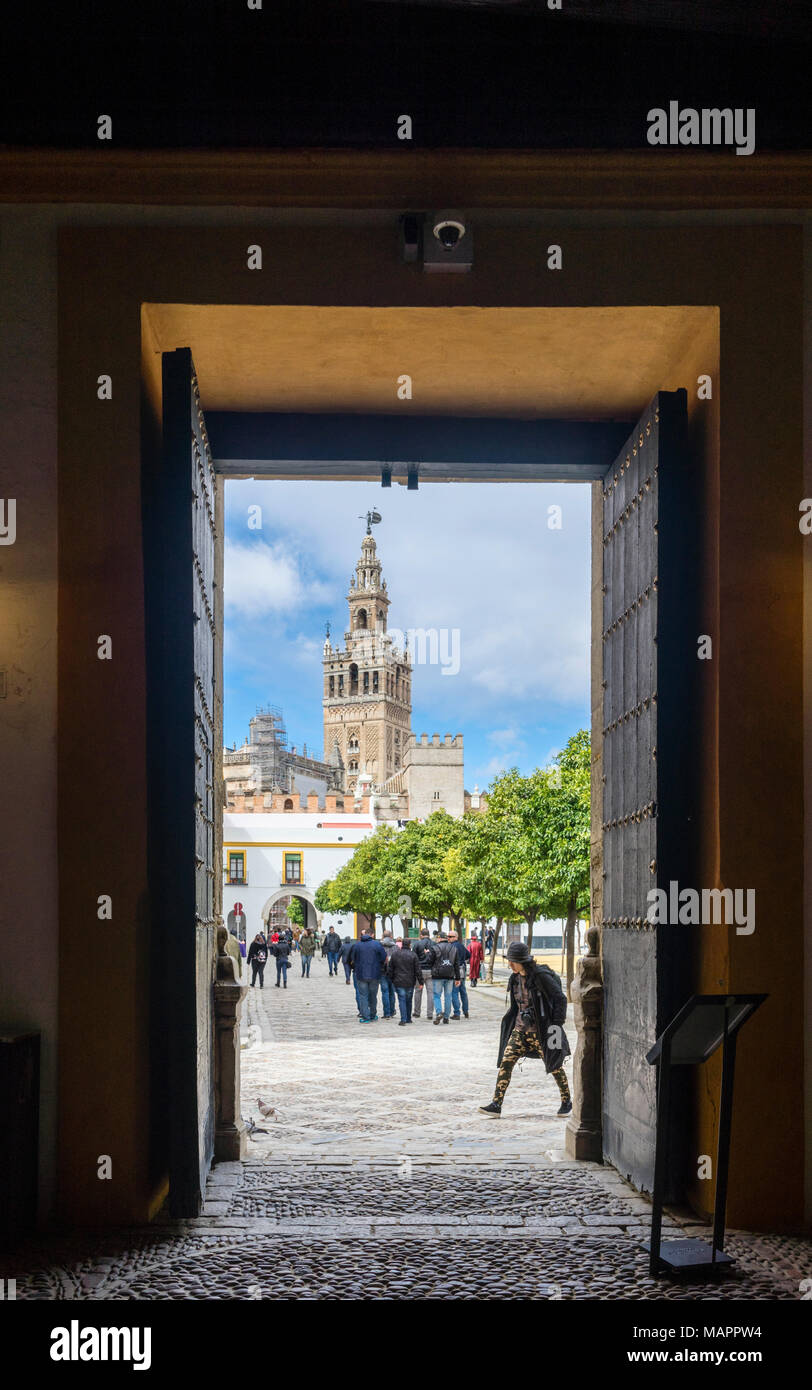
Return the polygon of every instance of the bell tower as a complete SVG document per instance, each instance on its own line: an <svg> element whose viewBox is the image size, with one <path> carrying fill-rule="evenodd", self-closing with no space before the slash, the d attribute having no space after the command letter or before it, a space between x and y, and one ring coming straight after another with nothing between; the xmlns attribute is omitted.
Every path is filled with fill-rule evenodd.
<svg viewBox="0 0 812 1390"><path fill-rule="evenodd" d="M349 621L342 646L332 645L328 631L323 653L324 688L323 699L325 761L341 759L345 770L345 790L355 791L359 775L366 772L377 786L402 771L406 745L411 729L411 661L409 651L395 648L387 630L389 598L371 526L378 513L369 513L359 559L347 593Z"/></svg>

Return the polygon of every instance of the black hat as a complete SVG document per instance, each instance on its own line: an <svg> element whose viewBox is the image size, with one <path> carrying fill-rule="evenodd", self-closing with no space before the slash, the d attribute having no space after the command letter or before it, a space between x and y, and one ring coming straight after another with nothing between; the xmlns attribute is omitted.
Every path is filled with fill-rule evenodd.
<svg viewBox="0 0 812 1390"><path fill-rule="evenodd" d="M507 960L515 962L525 962L531 959L530 949L525 942L516 941L509 944L507 952Z"/></svg>

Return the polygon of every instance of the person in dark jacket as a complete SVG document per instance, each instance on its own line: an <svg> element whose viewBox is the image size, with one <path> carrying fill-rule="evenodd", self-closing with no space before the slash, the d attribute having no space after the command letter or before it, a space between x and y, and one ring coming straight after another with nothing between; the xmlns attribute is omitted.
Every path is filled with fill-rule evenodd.
<svg viewBox="0 0 812 1390"><path fill-rule="evenodd" d="M352 938L346 936L341 944L339 954L345 973L345 981L347 985L350 985L352 978L352 968L351 955L354 944Z"/></svg>
<svg viewBox="0 0 812 1390"><path fill-rule="evenodd" d="M386 953L386 960L380 981L381 1000L384 1019L394 1018L396 999L394 990L387 971L386 966L392 955L397 950L394 938L389 931L385 929L380 942Z"/></svg>
<svg viewBox="0 0 812 1390"><path fill-rule="evenodd" d="M247 955L247 964L251 965L252 975L250 983L253 988L258 975L260 984L260 988L264 988L264 971L267 960L268 949L266 940L262 933L257 933L249 948Z"/></svg>
<svg viewBox="0 0 812 1390"><path fill-rule="evenodd" d="M341 950L341 939L332 928L325 936L323 941L322 954L326 954L328 963L329 976L338 975L338 966L339 954Z"/></svg>
<svg viewBox="0 0 812 1390"><path fill-rule="evenodd" d="M460 968L456 942L449 940L445 932L441 931L434 947L434 957L431 968L431 973L434 995L434 1025L448 1024L451 1010L452 992L455 984L459 987L460 979Z"/></svg>
<svg viewBox="0 0 812 1390"><path fill-rule="evenodd" d="M433 1016L433 986L431 974L431 968L435 954L435 948L431 941L427 927L423 926L420 931L420 937L414 942L413 951L417 959L420 970L420 977L417 984L412 1016L418 1019L421 1015L421 1005L425 991L427 1019L431 1020Z"/></svg>
<svg viewBox="0 0 812 1390"><path fill-rule="evenodd" d="M377 941L370 930L366 929L355 943L351 958L355 976L356 990L360 1013L360 1022L365 1023L378 1021L377 1008L378 987L387 957L385 949L381 942Z"/></svg>
<svg viewBox="0 0 812 1390"><path fill-rule="evenodd" d="M385 966L386 973L396 995L400 1016L399 1027L412 1023L412 1004L415 986L422 978L419 964L408 938L404 938L400 948L390 953Z"/></svg>
<svg viewBox="0 0 812 1390"><path fill-rule="evenodd" d="M452 1016L457 1022L460 1018L460 1007L462 1004L462 1011L464 1018L469 1019L469 1002L465 983L468 965L470 958L470 951L465 945L457 931L451 931L449 935L449 940L456 945L460 975L459 982L454 984L452 991Z"/></svg>
<svg viewBox="0 0 812 1390"><path fill-rule="evenodd" d="M537 964L525 942L512 942L508 947L507 958L512 973L508 983L509 1008L502 1020L498 1061L498 1072L493 1101L478 1108L485 1114L499 1116L515 1063L522 1057L540 1058L544 1061L547 1072L552 1075L559 1089L561 1104L557 1114L563 1116L571 1113L572 1105L563 1062L571 1051L562 1025L566 1019L567 1001L559 978L549 967Z"/></svg>
<svg viewBox="0 0 812 1390"><path fill-rule="evenodd" d="M287 988L287 972L291 950L290 944L284 935L280 935L279 939L271 947L271 952L276 961L276 987L280 987L280 978L283 978L283 987Z"/></svg>

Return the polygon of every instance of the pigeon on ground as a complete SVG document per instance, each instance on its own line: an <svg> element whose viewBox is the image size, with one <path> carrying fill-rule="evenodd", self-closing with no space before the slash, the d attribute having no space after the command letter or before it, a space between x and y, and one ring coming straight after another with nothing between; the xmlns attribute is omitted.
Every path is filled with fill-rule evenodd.
<svg viewBox="0 0 812 1390"><path fill-rule="evenodd" d="M276 1115L276 1113L274 1108L264 1103L258 1097L257 1101L257 1105L260 1112L265 1118L269 1118Z"/></svg>
<svg viewBox="0 0 812 1390"><path fill-rule="evenodd" d="M262 1128L258 1128L253 1120L249 1118L246 1122L246 1132L249 1138L252 1138L256 1135L269 1133L268 1131Z"/></svg>

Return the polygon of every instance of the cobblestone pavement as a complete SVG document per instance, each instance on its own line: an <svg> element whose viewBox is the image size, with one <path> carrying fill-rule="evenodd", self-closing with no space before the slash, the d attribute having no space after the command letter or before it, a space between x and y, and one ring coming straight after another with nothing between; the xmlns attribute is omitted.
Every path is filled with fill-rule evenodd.
<svg viewBox="0 0 812 1390"><path fill-rule="evenodd" d="M568 1161L563 1148L563 1121L556 1119L557 1090L538 1064L516 1072L501 1120L489 1120L475 1108L491 1094L504 989L471 991L471 1019L436 1027L423 1019L402 1030L391 1022L360 1026L355 1020L354 993L316 961L312 978L303 982L293 970L288 990L249 990L244 1028L243 1112L270 1132L251 1141L245 1163L220 1163L211 1174L204 1213L198 1220L174 1222L162 1215L151 1227L108 1235L34 1241L3 1263L1 1274L16 1278L18 1299L133 1300L171 1299L518 1300L798 1300L800 1281L812 1277L812 1241L730 1232L726 1247L737 1264L715 1284L652 1281L645 1248L651 1208L611 1167ZM708 1235L687 1213L670 1213L663 1234ZM262 1119L256 1097L275 1106L279 1119Z"/></svg>
<svg viewBox="0 0 812 1390"><path fill-rule="evenodd" d="M529 1061L516 1068L501 1119L495 1120L478 1113L478 1105L491 1101L496 1072L499 1025L505 1006L505 985L469 987L470 1018L437 1026L427 1020L424 1000L421 1018L402 1029L395 1020L359 1025L353 988L345 984L343 973L329 979L326 962L316 957L310 979L301 979L299 961L294 957L287 990L275 988L266 971L265 989L249 988L245 1013L246 1048L241 1058L243 1114L271 1132L252 1141L251 1154L306 1155L328 1163L330 1151L338 1146L344 1154L464 1154L517 1153L563 1155L565 1121L555 1117L560 1101L557 1087L540 1064ZM278 1119L265 1123L257 1110L258 1097L276 1108ZM569 1024L574 1046L574 1025Z"/></svg>

